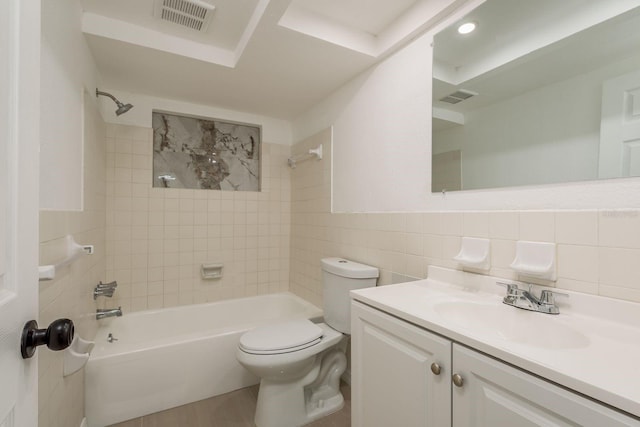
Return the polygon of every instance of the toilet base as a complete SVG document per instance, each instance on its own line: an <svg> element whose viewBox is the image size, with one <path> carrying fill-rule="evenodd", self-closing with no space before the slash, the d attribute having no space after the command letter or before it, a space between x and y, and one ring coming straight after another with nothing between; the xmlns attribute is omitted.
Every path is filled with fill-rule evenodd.
<svg viewBox="0 0 640 427"><path fill-rule="evenodd" d="M305 423L309 423L338 411L344 407L344 399L341 393L339 391L338 394L331 397L327 399L321 401L313 405L307 405L307 419Z"/></svg>
<svg viewBox="0 0 640 427"><path fill-rule="evenodd" d="M261 380L254 422L259 427L298 427L323 417L339 410L344 406L344 400L339 387L340 377L346 368L346 356L340 349L333 347L324 352L317 355L313 367L310 372L295 382L284 382L265 379Z"/></svg>

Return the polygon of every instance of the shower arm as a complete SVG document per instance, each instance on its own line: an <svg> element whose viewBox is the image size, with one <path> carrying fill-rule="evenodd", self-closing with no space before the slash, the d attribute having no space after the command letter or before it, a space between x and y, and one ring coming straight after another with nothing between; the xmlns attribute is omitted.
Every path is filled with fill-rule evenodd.
<svg viewBox="0 0 640 427"><path fill-rule="evenodd" d="M96 89L96 97L100 96L100 95L109 97L110 98L116 103L118 107L122 106L123 104L112 95L110 93L99 91L101 90Z"/></svg>

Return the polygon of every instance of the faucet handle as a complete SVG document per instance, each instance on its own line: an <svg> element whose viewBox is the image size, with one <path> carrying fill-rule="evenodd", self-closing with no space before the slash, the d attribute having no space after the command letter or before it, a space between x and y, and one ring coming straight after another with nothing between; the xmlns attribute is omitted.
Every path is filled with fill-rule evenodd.
<svg viewBox="0 0 640 427"><path fill-rule="evenodd" d="M512 283L500 282L496 282L496 285L505 287L506 289L507 295L513 295L513 296L517 295L521 291L517 284Z"/></svg>
<svg viewBox="0 0 640 427"><path fill-rule="evenodd" d="M115 288L118 286L117 281L114 280L114 281L107 283L102 283L102 281L100 281L98 285L97 284L96 289L103 289L108 288L106 289Z"/></svg>
<svg viewBox="0 0 640 427"><path fill-rule="evenodd" d="M558 296L569 297L569 294L555 291L551 290L542 290L540 296L540 302L541 304L550 305L555 305L555 296Z"/></svg>

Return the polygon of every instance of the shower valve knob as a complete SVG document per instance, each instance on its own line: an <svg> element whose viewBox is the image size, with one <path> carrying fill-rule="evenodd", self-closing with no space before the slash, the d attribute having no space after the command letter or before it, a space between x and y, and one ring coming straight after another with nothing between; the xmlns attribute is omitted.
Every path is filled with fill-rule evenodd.
<svg viewBox="0 0 640 427"><path fill-rule="evenodd" d="M50 350L57 351L63 350L70 346L74 336L74 325L72 320L68 319L57 319L50 324L48 328L44 329L38 329L38 325L35 320L31 320L26 323L23 329L21 341L21 356L25 359L31 358L35 353L37 347L41 345L46 345Z"/></svg>

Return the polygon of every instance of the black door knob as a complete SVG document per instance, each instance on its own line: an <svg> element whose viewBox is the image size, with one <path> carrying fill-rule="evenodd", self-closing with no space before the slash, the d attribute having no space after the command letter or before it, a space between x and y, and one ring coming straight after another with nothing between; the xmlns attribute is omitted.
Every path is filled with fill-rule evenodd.
<svg viewBox="0 0 640 427"><path fill-rule="evenodd" d="M63 350L70 346L74 336L74 323L69 319L57 319L50 324L48 328L44 329L38 329L38 325L36 321L32 320L26 323L23 329L21 343L21 352L23 359L31 358L35 353L36 347L42 345L46 344L49 349L56 351Z"/></svg>

